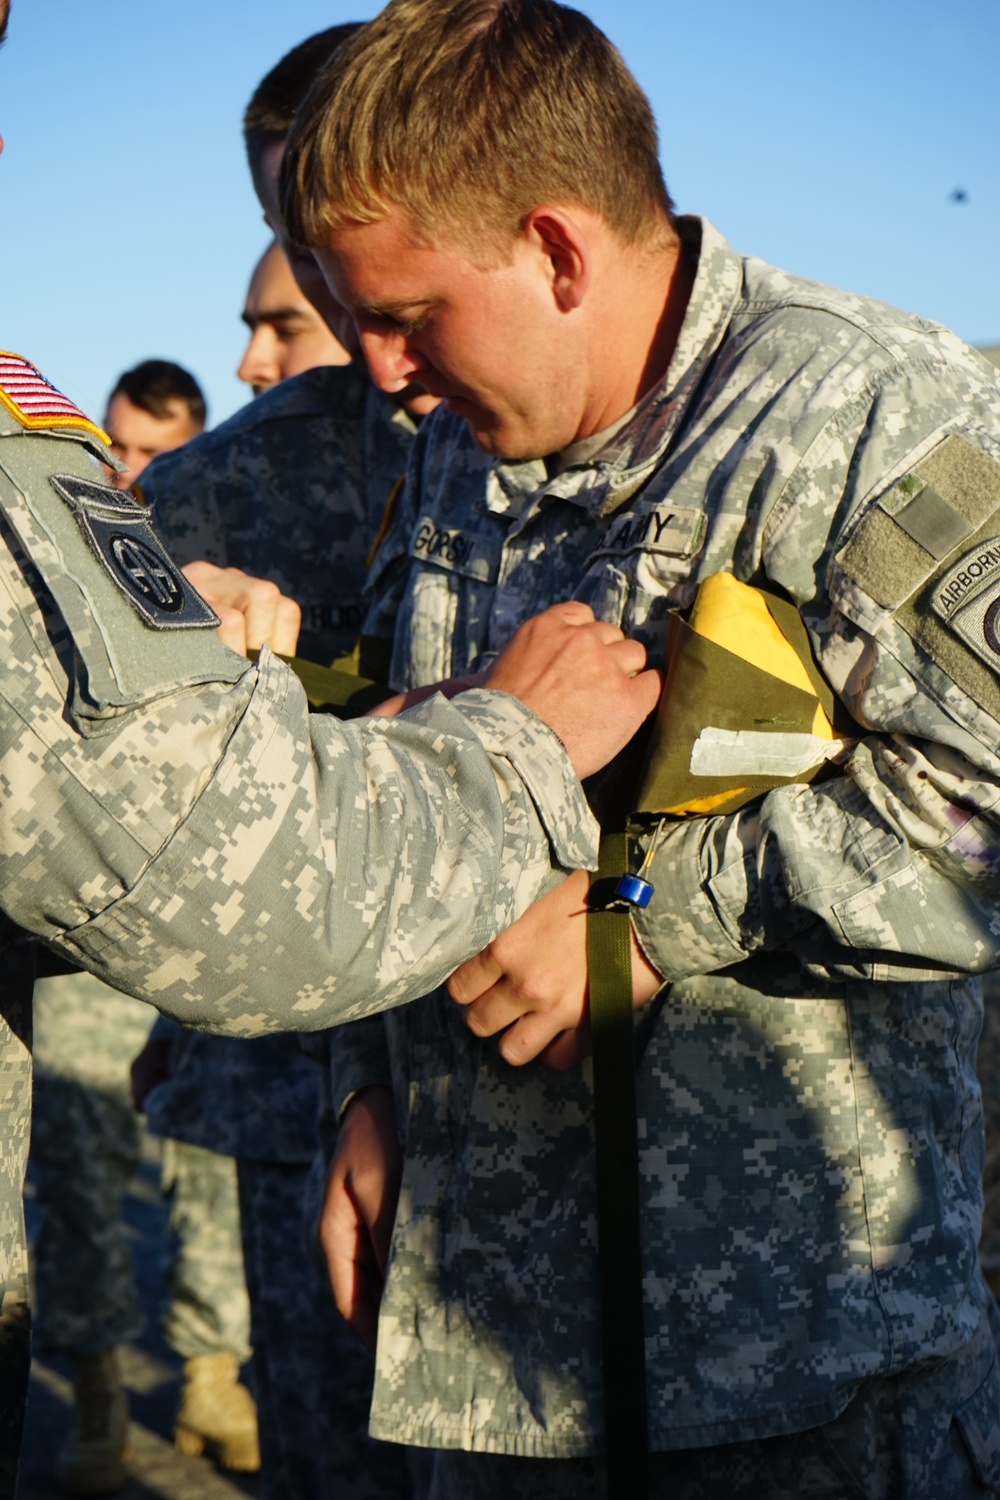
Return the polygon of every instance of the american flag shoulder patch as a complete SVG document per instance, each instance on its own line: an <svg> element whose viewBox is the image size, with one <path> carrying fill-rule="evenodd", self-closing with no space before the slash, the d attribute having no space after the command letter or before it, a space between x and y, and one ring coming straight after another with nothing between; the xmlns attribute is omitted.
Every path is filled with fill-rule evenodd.
<svg viewBox="0 0 1000 1500"><path fill-rule="evenodd" d="M20 425L29 430L73 429L88 432L107 446L110 442L109 435L91 421L26 359L11 352L0 350L0 405L9 412Z"/></svg>

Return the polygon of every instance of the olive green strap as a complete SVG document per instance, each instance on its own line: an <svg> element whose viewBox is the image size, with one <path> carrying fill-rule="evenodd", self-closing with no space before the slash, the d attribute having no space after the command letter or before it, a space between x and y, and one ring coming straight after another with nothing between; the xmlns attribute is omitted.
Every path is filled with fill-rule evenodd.
<svg viewBox="0 0 1000 1500"><path fill-rule="evenodd" d="M344 719L365 715L393 695L392 690L381 683L372 681L334 665L326 667L307 659L280 656L301 681L312 711L329 713ZM248 653L251 660L256 660L260 653L253 651Z"/></svg>
<svg viewBox="0 0 1000 1500"><path fill-rule="evenodd" d="M646 1500L648 1493L648 1444L639 1198L638 1144L630 928L628 909L607 909L619 877L629 869L625 834L602 835L599 870L592 887L587 923L590 1015L593 1041L598 1245L600 1269L603 1385L609 1500Z"/></svg>

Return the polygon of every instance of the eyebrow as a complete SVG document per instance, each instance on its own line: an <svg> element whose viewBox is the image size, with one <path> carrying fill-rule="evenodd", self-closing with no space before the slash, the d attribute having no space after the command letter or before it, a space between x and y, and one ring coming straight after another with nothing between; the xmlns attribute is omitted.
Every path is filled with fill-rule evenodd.
<svg viewBox="0 0 1000 1500"><path fill-rule="evenodd" d="M407 299L365 302L358 304L353 311L353 316L386 317L406 321L417 311L426 311L440 303L440 297L427 296Z"/></svg>
<svg viewBox="0 0 1000 1500"><path fill-rule="evenodd" d="M268 309L256 314L250 314L245 308L240 316L245 325L253 331L260 323L291 319L300 319L308 322L308 316L301 308L293 307L280 307L275 309Z"/></svg>

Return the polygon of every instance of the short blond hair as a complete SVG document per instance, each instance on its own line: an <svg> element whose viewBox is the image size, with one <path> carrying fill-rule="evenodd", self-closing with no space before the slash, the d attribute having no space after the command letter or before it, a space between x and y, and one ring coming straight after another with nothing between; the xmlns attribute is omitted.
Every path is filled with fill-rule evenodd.
<svg viewBox="0 0 1000 1500"><path fill-rule="evenodd" d="M466 244L488 245L505 256L531 210L543 204L579 205L596 211L625 243L638 244L670 221L672 206L660 168L656 124L648 101L612 44L588 18L554 0L394 0L338 51L304 100L290 132L281 175L282 211L289 236L302 246L321 247L337 228L381 221L397 208L406 211L418 235L434 243L443 233Z"/></svg>

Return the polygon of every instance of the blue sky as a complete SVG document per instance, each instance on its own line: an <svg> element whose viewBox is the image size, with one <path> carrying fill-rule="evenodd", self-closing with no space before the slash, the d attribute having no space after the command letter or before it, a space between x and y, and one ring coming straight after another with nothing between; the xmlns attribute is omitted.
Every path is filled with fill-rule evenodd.
<svg viewBox="0 0 1000 1500"><path fill-rule="evenodd" d="M583 0L581 7L612 37L654 102L668 184L680 210L707 213L735 246L799 273L870 294L944 321L972 343L1000 343L1000 141L996 103L1000 52L1000 0L839 0L837 6L787 0L704 0L696 7L657 0ZM205 385L214 422L241 405L246 393L233 374L244 344L239 316L249 271L267 239L243 161L239 124L243 105L259 78L287 48L325 25L373 16L379 5L325 0L243 0L239 6L219 0L14 0L9 40L0 57L2 276L0 280L0 346L25 354L96 417L118 372L144 356L167 356L188 365ZM963 204L950 200L957 187L969 195Z"/></svg>

